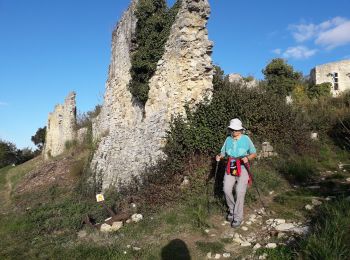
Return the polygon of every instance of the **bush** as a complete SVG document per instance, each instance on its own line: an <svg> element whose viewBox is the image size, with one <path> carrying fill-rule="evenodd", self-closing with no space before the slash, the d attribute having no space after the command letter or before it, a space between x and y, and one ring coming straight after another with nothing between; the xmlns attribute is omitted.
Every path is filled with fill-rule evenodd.
<svg viewBox="0 0 350 260"><path fill-rule="evenodd" d="M348 116L343 119L338 118L338 120L331 130L330 129L329 134L333 139L336 144L343 149L346 150L350 151L350 116Z"/></svg>
<svg viewBox="0 0 350 260"><path fill-rule="evenodd" d="M309 127L292 107L286 104L283 98L264 91L260 88L247 89L238 85L228 83L226 79L223 78L219 86L214 86L214 91L212 100L210 104L200 104L197 108L195 112L190 112L187 108L187 119L180 117L174 118L168 134L168 141L164 151L171 160L171 165L175 171L181 169L183 160L191 155L204 154L212 156L218 153L227 135L226 129L230 119L237 117L241 119L251 136L254 142L257 146L264 141L269 141L277 147L288 147L293 149L297 152L301 152L306 149L309 143L307 134Z"/></svg>
<svg viewBox="0 0 350 260"><path fill-rule="evenodd" d="M328 82L324 82L326 83L316 84L309 84L309 85L307 89L307 94L310 99L318 99L321 97L325 97L330 96L331 92L330 94L332 84Z"/></svg>

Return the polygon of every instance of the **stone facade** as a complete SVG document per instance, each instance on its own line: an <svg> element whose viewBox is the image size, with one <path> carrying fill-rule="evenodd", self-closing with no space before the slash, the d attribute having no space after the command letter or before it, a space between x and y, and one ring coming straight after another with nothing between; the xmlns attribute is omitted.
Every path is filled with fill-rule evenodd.
<svg viewBox="0 0 350 260"><path fill-rule="evenodd" d="M76 139L76 103L75 98L76 94L72 91L67 97L63 105L60 104L55 106L54 112L49 114L47 127L46 134L46 140L45 145L43 151L45 159L56 156L64 152L65 148L65 143L68 141L72 141Z"/></svg>
<svg viewBox="0 0 350 260"><path fill-rule="evenodd" d="M171 30L170 35L166 43L164 55L158 63L156 73L150 80L149 98L144 107L135 100L128 89L128 85L131 78L130 73L131 64L130 57L134 47L132 41L135 31L137 21L134 14L138 0L134 0L124 15L113 33L112 52L112 58L106 88L105 98L101 113L92 126L95 139L99 139L99 145L92 161L91 166L101 184L103 189L117 185L119 181L124 182L129 181L132 175L136 176L144 172L145 168L154 164L165 156L162 150L165 144L165 137L172 117L178 114L184 115L185 111L184 107L186 103L192 108L200 102L211 100L212 92L212 86L213 70L211 58L212 48L212 42L208 40L208 34L206 26L210 11L208 0L183 0L181 6Z"/></svg>
<svg viewBox="0 0 350 260"><path fill-rule="evenodd" d="M350 60L341 60L343 61L334 62L321 65L317 66L311 70L310 75L311 79L314 84L319 84L329 82L332 84L331 92L334 97L345 91L350 89Z"/></svg>

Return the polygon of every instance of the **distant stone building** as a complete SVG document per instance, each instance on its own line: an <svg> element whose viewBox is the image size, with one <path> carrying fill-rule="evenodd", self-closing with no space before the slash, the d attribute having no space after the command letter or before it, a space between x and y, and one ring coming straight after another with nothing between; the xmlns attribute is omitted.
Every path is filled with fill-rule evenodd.
<svg viewBox="0 0 350 260"><path fill-rule="evenodd" d="M311 70L310 75L311 80L315 84L319 84L329 82L332 84L331 92L334 97L345 91L350 89L350 60L343 60L341 61L333 62L317 66Z"/></svg>

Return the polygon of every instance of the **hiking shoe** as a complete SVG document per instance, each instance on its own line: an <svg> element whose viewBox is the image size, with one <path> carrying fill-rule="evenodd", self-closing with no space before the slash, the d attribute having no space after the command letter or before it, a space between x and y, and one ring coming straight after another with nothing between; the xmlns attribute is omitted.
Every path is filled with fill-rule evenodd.
<svg viewBox="0 0 350 260"><path fill-rule="evenodd" d="M240 226L241 224L241 222L239 221L232 221L231 223L231 227L234 228L236 228Z"/></svg>
<svg viewBox="0 0 350 260"><path fill-rule="evenodd" d="M232 222L233 220L233 214L232 213L228 213L228 214L226 218L227 221Z"/></svg>

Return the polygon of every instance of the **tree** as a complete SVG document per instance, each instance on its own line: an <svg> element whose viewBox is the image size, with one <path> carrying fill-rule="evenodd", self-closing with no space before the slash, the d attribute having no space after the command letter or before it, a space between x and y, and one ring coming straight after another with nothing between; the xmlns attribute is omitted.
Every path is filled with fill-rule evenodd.
<svg viewBox="0 0 350 260"><path fill-rule="evenodd" d="M332 84L329 82L323 82L325 83L317 84L310 84L307 89L307 93L309 98L312 99L318 99L321 97L325 97L330 96L330 93Z"/></svg>
<svg viewBox="0 0 350 260"><path fill-rule="evenodd" d="M276 58L271 61L262 72L263 72L267 84L266 85L267 90L284 97L288 95L292 92L294 88L297 84L301 84L302 76L301 72L295 72L293 67L285 62L285 60L280 58Z"/></svg>
<svg viewBox="0 0 350 260"><path fill-rule="evenodd" d="M16 147L13 143L7 142L3 140L0 139L0 168L4 167L8 165L13 164L17 162L17 152L18 152Z"/></svg>
<svg viewBox="0 0 350 260"><path fill-rule="evenodd" d="M45 143L46 133L46 126L42 128L40 128L36 131L35 135L31 137L31 141L37 146L39 151L41 151Z"/></svg>

